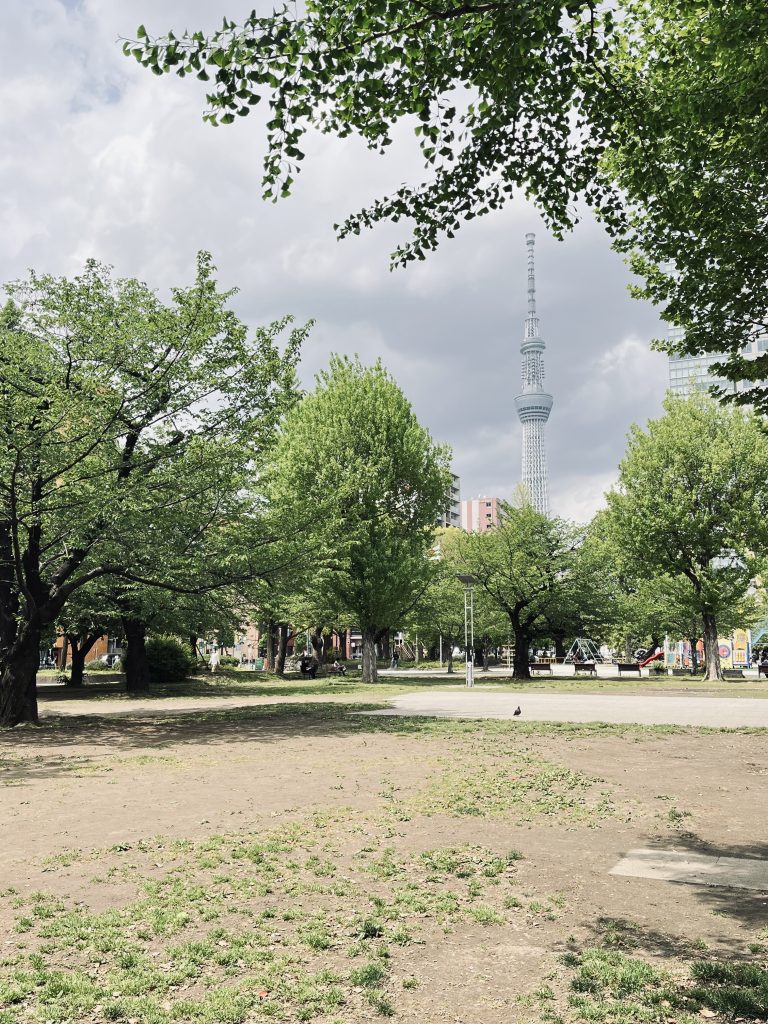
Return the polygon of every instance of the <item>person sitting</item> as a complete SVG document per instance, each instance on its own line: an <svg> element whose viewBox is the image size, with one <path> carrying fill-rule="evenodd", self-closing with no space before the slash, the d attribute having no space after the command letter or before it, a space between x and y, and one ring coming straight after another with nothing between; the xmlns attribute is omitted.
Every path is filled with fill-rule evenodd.
<svg viewBox="0 0 768 1024"><path fill-rule="evenodd" d="M346 675L346 667L337 659L335 659L332 667L334 672L336 672L344 676Z"/></svg>

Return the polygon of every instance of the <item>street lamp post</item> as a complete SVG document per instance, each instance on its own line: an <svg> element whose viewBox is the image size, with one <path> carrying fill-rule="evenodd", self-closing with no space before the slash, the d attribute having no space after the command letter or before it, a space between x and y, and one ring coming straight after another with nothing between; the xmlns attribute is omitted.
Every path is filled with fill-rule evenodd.
<svg viewBox="0 0 768 1024"><path fill-rule="evenodd" d="M457 574L460 581L464 587L465 648L466 678L466 687L473 687L474 683L474 606L473 587L476 581L471 574Z"/></svg>

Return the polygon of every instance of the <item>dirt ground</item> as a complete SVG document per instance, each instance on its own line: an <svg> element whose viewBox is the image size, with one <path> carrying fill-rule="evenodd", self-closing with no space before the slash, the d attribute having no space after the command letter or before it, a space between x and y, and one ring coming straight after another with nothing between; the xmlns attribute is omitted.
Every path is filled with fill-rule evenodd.
<svg viewBox="0 0 768 1024"><path fill-rule="evenodd" d="M765 963L768 940L768 893L617 877L607 873L627 850L646 846L768 859L768 750L765 732L607 726L558 727L514 722L411 721L355 718L346 705L294 705L104 718L50 717L43 728L0 734L0 795L3 825L0 855L0 927L7 971L41 950L62 970L109 972L126 949L108 946L97 956L70 914L104 915L115 909L140 907L124 928L143 939L146 955L177 964L180 937L207 942L212 928L225 928L217 944L232 946L245 914L269 930L267 950L285 952L294 974L257 982L265 1016L286 1020L354 1021L395 1014L400 1020L481 1024L558 1018L551 1006L567 1016L568 970L562 954L596 946L619 949L677 973L701 957ZM32 992L4 1003L0 979L0 1021L163 1020L116 989L112 1004L83 1000L74 1018ZM141 931L151 914L169 914L170 902L147 909L140 900L194 881L206 892L211 920L195 894L181 924ZM202 997L203 975L170 987L161 1006L176 1019L262 1020L260 1004L222 1017L172 1011L176 1000ZM299 967L316 979L324 969L345 979L342 995L300 996ZM262 969L240 952L233 969L217 960L206 983L236 984ZM382 980L372 983L354 965L381 964Z"/></svg>

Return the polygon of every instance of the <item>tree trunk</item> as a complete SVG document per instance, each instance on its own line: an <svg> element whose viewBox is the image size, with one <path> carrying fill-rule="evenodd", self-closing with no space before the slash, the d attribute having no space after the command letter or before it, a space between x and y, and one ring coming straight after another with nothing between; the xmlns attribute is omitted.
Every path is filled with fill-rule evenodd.
<svg viewBox="0 0 768 1024"><path fill-rule="evenodd" d="M325 663L325 641L323 635L323 626L318 626L310 633L310 640L313 651L313 655L319 667Z"/></svg>
<svg viewBox="0 0 768 1024"><path fill-rule="evenodd" d="M515 645L512 679L531 679L528 656L529 642L529 636L523 629L514 629Z"/></svg>
<svg viewBox="0 0 768 1024"><path fill-rule="evenodd" d="M691 658L691 671L694 675L698 670L698 653L696 645L697 643L697 638L689 638L688 639L691 651L690 660Z"/></svg>
<svg viewBox="0 0 768 1024"><path fill-rule="evenodd" d="M362 630L362 682L375 683L378 677L377 672L376 645L376 630L367 628Z"/></svg>
<svg viewBox="0 0 768 1024"><path fill-rule="evenodd" d="M196 665L198 661L198 634L190 634L189 639L190 654L193 664Z"/></svg>
<svg viewBox="0 0 768 1024"><path fill-rule="evenodd" d="M564 660L566 655L565 638L563 634L554 635L555 657L559 660Z"/></svg>
<svg viewBox="0 0 768 1024"><path fill-rule="evenodd" d="M149 666L146 655L146 632L147 628L145 623L132 617L122 616L122 623L127 643L124 664L126 679L126 686L129 693L140 693L148 691L150 683L150 675Z"/></svg>
<svg viewBox="0 0 768 1024"><path fill-rule="evenodd" d="M84 669L86 650L84 647L79 647L71 643L71 666L69 686L74 687L82 687L84 679Z"/></svg>
<svg viewBox="0 0 768 1024"><path fill-rule="evenodd" d="M275 648L274 623L271 619L266 623L265 638L265 670L274 671L274 652Z"/></svg>
<svg viewBox="0 0 768 1024"><path fill-rule="evenodd" d="M448 639L448 645L446 658L447 662L447 674L454 674L453 661L453 639L452 637Z"/></svg>
<svg viewBox="0 0 768 1024"><path fill-rule="evenodd" d="M275 663L275 673L281 677L284 673L287 647L288 631L288 624L280 623L277 628L277 651Z"/></svg>
<svg viewBox="0 0 768 1024"><path fill-rule="evenodd" d="M632 647L631 638L627 636L624 641L624 654L625 662L629 663L633 661L633 652Z"/></svg>
<svg viewBox="0 0 768 1024"><path fill-rule="evenodd" d="M72 635L64 638L69 640L71 652L71 669L69 687L83 687L84 675L85 658L100 637L88 634L84 637Z"/></svg>
<svg viewBox="0 0 768 1024"><path fill-rule="evenodd" d="M345 629L338 629L337 634L339 646L338 649L338 656L340 661L344 661L348 659L347 632Z"/></svg>
<svg viewBox="0 0 768 1024"><path fill-rule="evenodd" d="M483 640L482 651L482 661L483 671L488 671L489 667L489 643Z"/></svg>
<svg viewBox="0 0 768 1024"><path fill-rule="evenodd" d="M706 665L706 671L705 678L710 681L714 681L723 679L720 661L716 621L714 615L710 612L703 612L703 630L704 650Z"/></svg>
<svg viewBox="0 0 768 1024"><path fill-rule="evenodd" d="M62 673L66 670L68 655L68 638L65 634L62 638L62 644L60 656L60 663L58 667Z"/></svg>
<svg viewBox="0 0 768 1024"><path fill-rule="evenodd" d="M7 657L3 660L0 677L0 726L10 727L22 724L39 724L36 693L36 677L40 659L40 631L28 627L21 641L14 643Z"/></svg>

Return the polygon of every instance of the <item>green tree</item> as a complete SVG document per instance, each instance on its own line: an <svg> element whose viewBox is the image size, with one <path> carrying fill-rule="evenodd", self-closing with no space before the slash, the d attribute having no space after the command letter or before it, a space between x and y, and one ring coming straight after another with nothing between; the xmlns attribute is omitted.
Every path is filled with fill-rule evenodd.
<svg viewBox="0 0 768 1024"><path fill-rule="evenodd" d="M530 679L528 652L534 637L543 633L546 614L556 607L568 584L573 567L577 535L573 528L562 520L550 519L539 513L529 503L525 502L518 507L503 504L500 512L499 525L483 533L469 534L461 543L461 560L465 571L475 577L477 587L486 594L491 604L502 611L508 618L515 645L513 677L517 679Z"/></svg>
<svg viewBox="0 0 768 1024"><path fill-rule="evenodd" d="M607 217L617 250L629 254L631 268L642 280L633 293L662 307L664 320L684 328L685 338L672 349L683 353L722 352L720 372L734 382L753 382L740 400L768 412L768 349L755 360L742 357L744 345L768 335L768 131L764 112L768 103L768 7L760 0L685 2L681 0L623 0L622 45L615 49L605 77L617 100L606 104L604 117L610 117L614 141L600 172L614 182L625 198L620 217Z"/></svg>
<svg viewBox="0 0 768 1024"><path fill-rule="evenodd" d="M631 431L626 456L621 464L618 489L608 495L609 513L607 524L615 543L638 577L685 579L689 586L690 606L701 617L708 679L721 678L718 648L718 616L742 603L756 575L758 560L768 546L768 439L761 423L753 414L722 407L706 396L696 395L688 399L667 397L664 416L649 423L646 432L635 426Z"/></svg>
<svg viewBox="0 0 768 1024"><path fill-rule="evenodd" d="M303 158L303 136L310 127L342 137L357 133L373 150L385 151L399 122L414 126L427 174L421 183L407 183L341 224L341 237L386 219L406 219L415 226L412 240L393 253L397 264L424 257L444 235L452 236L465 221L496 210L522 191L532 198L556 235L573 225L580 196L596 210L644 283L638 292L665 307L662 316L686 329L685 350L723 352L731 379L755 381L749 401L767 406L768 352L752 365L739 356L745 342L768 332L768 179L765 110L768 100L768 11L762 0L723 3L719 0L622 0L610 5L591 0L367 0L309 0L303 5L286 4L268 16L250 15L240 26L225 18L221 30L150 38L143 25L124 50L157 74L174 73L211 82L205 120L214 125L231 124L266 97L270 107L263 183L266 197L287 195Z"/></svg>
<svg viewBox="0 0 768 1024"><path fill-rule="evenodd" d="M287 415L266 485L274 510L284 510L290 522L311 518L311 561L297 599L305 609L304 620L332 624L353 620L361 630L363 646L362 678L370 683L376 680L375 644L390 629L406 619L426 587L433 567L428 557L436 521L449 487L448 451L434 444L426 430L420 425L404 395L379 362L371 368L345 358L333 357L328 371L318 374L315 390Z"/></svg>
<svg viewBox="0 0 768 1024"><path fill-rule="evenodd" d="M293 330L283 352L279 340L287 320L258 331L253 341L227 304L232 292L218 291L210 258L201 253L194 285L174 290L167 305L139 281L113 279L109 270L91 261L75 280L35 275L8 287L10 298L0 325L0 725L37 721L35 682L40 639L76 591L103 576L114 575L141 585L195 591L203 575L207 590L254 572L253 559L242 552L267 550L269 538L259 533L258 509L249 509L248 490L259 460L272 442L282 413L295 399L294 364L304 331ZM236 524L241 546L230 542Z"/></svg>
<svg viewBox="0 0 768 1024"><path fill-rule="evenodd" d="M447 655L447 672L453 674L453 648L464 644L464 597L463 586L456 575L462 571L458 550L463 533L457 527L438 528L435 534L434 555L434 571L428 585L419 599L409 623L427 646L439 646L441 638Z"/></svg>

